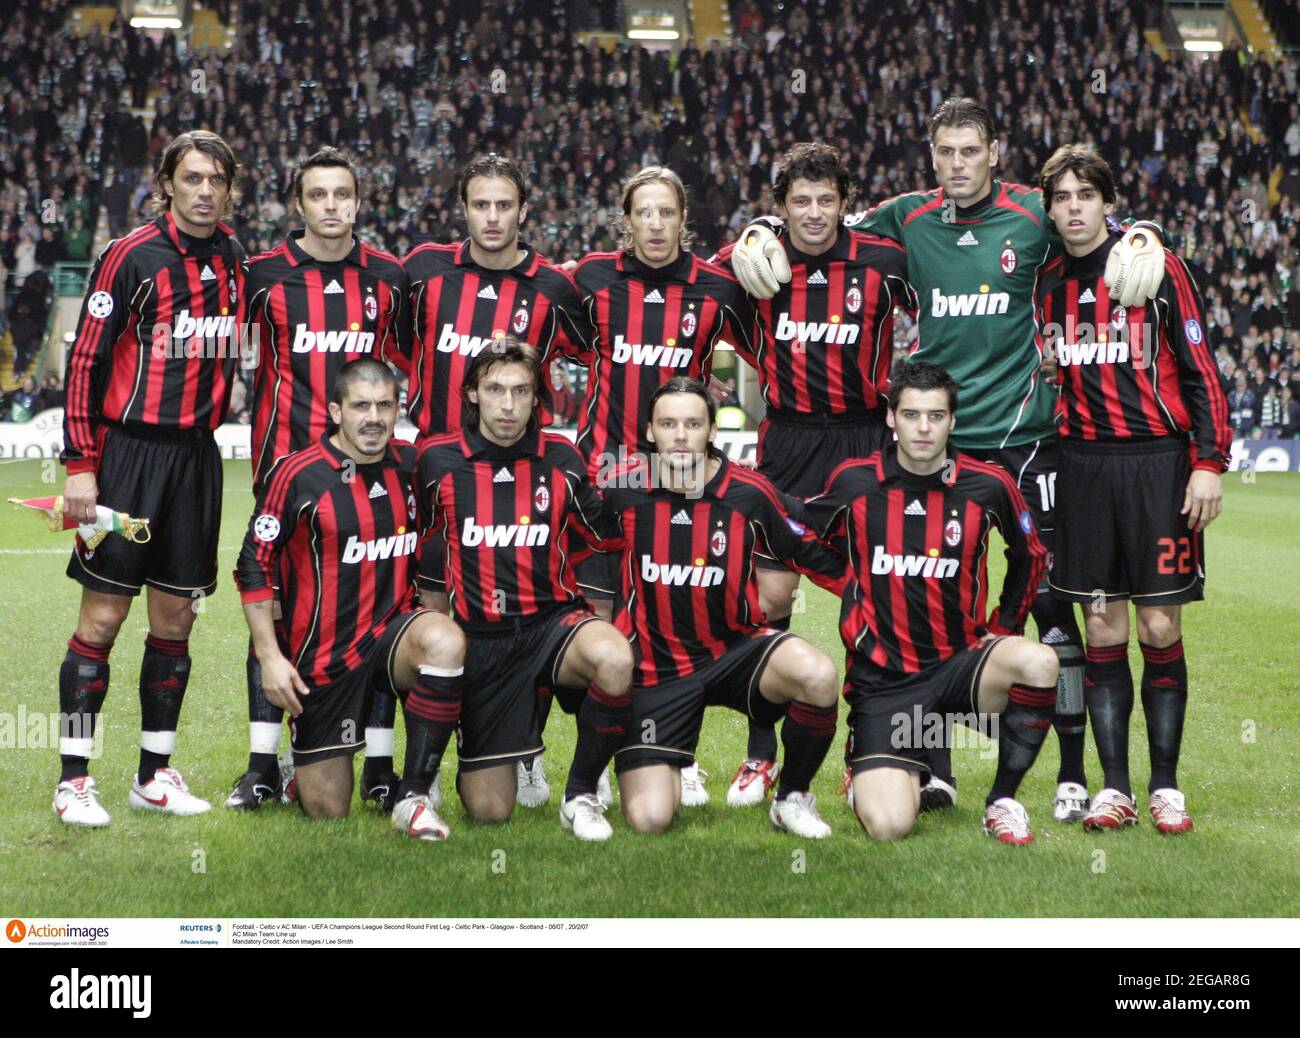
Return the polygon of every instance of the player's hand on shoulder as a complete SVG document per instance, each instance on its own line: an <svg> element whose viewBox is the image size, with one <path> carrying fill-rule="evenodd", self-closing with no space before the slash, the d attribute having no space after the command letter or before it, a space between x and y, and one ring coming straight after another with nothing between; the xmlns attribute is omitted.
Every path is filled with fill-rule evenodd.
<svg viewBox="0 0 1300 1038"><path fill-rule="evenodd" d="M1182 507L1181 514L1187 515L1189 527L1194 531L1204 530L1222 511L1222 487L1219 473L1204 469L1197 469L1192 472L1188 482Z"/></svg>
<svg viewBox="0 0 1300 1038"><path fill-rule="evenodd" d="M1129 229L1113 247L1107 259L1104 280L1112 295L1125 307L1142 305L1155 296L1161 285L1165 274L1165 251L1163 243L1153 227L1145 224L1139 224Z"/></svg>
<svg viewBox="0 0 1300 1038"><path fill-rule="evenodd" d="M88 523L93 522L95 518L98 492L96 475L93 471L67 475L64 492L64 513L79 522Z"/></svg>
<svg viewBox="0 0 1300 1038"><path fill-rule="evenodd" d="M747 455L735 460L734 463L742 467L753 471L757 471L758 465L755 455Z"/></svg>
<svg viewBox="0 0 1300 1038"><path fill-rule="evenodd" d="M268 702L275 706L288 711L294 717L300 716L303 710L299 696L309 695L309 689L289 660L281 654L274 658L261 659L262 683Z"/></svg>

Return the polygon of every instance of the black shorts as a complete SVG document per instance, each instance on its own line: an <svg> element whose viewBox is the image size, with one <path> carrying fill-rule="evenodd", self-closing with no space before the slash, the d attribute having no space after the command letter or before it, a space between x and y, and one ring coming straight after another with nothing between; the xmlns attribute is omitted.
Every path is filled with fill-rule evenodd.
<svg viewBox="0 0 1300 1038"><path fill-rule="evenodd" d="M446 544L440 535L435 535L421 546L418 563L417 580L417 587L422 591L447 594L448 590L446 583Z"/></svg>
<svg viewBox="0 0 1300 1038"><path fill-rule="evenodd" d="M1180 512L1191 470L1187 443L1173 438L1131 443L1066 443L1061 453L1056 551L1048 580L1055 597L1086 604L1104 598L1131 599L1138 605L1176 605L1202 600L1205 580L1203 532L1193 532Z"/></svg>
<svg viewBox="0 0 1300 1038"><path fill-rule="evenodd" d="M621 590L621 567L624 557L623 553L615 552L608 553L594 552L574 566L578 587L586 599L598 601L613 601L618 598ZM580 538L574 533L573 537L580 542Z"/></svg>
<svg viewBox="0 0 1300 1038"><path fill-rule="evenodd" d="M110 425L106 430L97 472L98 504L140 518L150 518L150 540L140 545L114 533L103 539L94 551L88 550L78 535L66 574L92 591L136 597L144 584L176 596L195 597L213 594L217 586L217 555L222 502L223 472L220 453L210 431Z"/></svg>
<svg viewBox="0 0 1300 1038"><path fill-rule="evenodd" d="M898 768L920 772L922 784L929 779L930 770L927 762L930 752L943 744L950 714L957 723L974 723L978 712L978 691L980 675L989 653L999 639L959 652L942 663L915 674L886 677L858 653L849 653L846 669L845 696L849 703L849 738L845 754L846 763L854 775L873 768Z"/></svg>
<svg viewBox="0 0 1300 1038"><path fill-rule="evenodd" d="M412 621L429 610L415 609L395 615L370 648L361 665L331 683L312 688L309 695L302 697L303 713L290 720L291 745L296 766L315 763L334 757L354 754L365 747L365 721L375 691L386 691L396 696L400 693L393 685L392 666L399 643Z"/></svg>
<svg viewBox="0 0 1300 1038"><path fill-rule="evenodd" d="M500 633L467 632L461 721L457 736L460 771L480 770L532 758L543 751L537 688L556 685L563 654L580 627L597 618L584 608L567 608L528 623L504 622Z"/></svg>
<svg viewBox="0 0 1300 1038"><path fill-rule="evenodd" d="M960 449L964 453L979 460L997 464L1010 472L1033 515L1041 542L1050 552L1054 547L1056 485L1061 445L1060 436L1052 436L1030 443L992 450Z"/></svg>
<svg viewBox="0 0 1300 1038"><path fill-rule="evenodd" d="M789 416L773 412L761 423L758 435L757 455L759 472L769 478L778 489L792 496L807 498L820 494L826 487L833 471L846 460L866 457L892 441L892 432L886 424L883 413L851 418L840 416Z"/></svg>
<svg viewBox="0 0 1300 1038"><path fill-rule="evenodd" d="M764 669L774 650L786 638L795 636L789 632L764 631L736 643L720 657L689 676L655 686L635 688L633 696L633 717L624 746L615 754L615 768L618 773L654 764L667 764L680 769L693 765L706 706L726 706L753 718L753 698L760 695L759 686Z"/></svg>

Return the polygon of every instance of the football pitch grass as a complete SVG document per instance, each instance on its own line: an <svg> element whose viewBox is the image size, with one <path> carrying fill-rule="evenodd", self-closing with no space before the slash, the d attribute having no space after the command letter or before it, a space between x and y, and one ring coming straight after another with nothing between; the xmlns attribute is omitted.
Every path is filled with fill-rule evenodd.
<svg viewBox="0 0 1300 1038"><path fill-rule="evenodd" d="M1146 811L1147 751L1140 702L1132 726L1132 772L1141 820L1136 830L1094 835L1050 819L1058 752L1053 734L1021 791L1037 837L1031 848L1002 847L981 832L983 801L995 767L992 750L974 745L954 751L961 798L956 810L920 818L914 836L893 845L870 844L839 794L844 728L813 786L833 837L816 843L771 830L765 808L726 808L725 787L745 748L745 719L721 708L707 712L699 753L712 800L707 807L685 811L663 837L633 835L613 808L614 839L602 845L581 844L560 828L557 805L574 742L574 720L555 709L546 734L552 803L497 826L470 823L452 791L443 809L453 836L441 845L410 841L358 801L347 821L309 824L295 808L272 805L244 815L220 807L248 753L244 668L247 633L230 574L252 505L247 462L227 462L219 592L207 601L190 643L194 663L174 760L193 791L215 803L209 815L187 819L131 811L126 804L139 738L138 670L147 623L142 602L133 609L113 652L111 689L105 704L103 754L91 767L113 825L90 831L61 826L49 806L58 774L57 747L49 742L49 716L57 713L57 673L74 623L79 587L63 575L72 534L50 535L30 516L4 505L0 529L0 598L5 664L0 682L0 912L4 917L267 916L409 917L618 916L1295 916L1300 913L1300 749L1297 745L1300 681L1293 661L1300 616L1300 474L1225 475L1225 511L1209 535L1209 598L1185 612L1191 693L1179 776L1197 827L1182 838L1157 835ZM807 583L807 605L792 627L842 663L837 600ZM42 462L0 462L0 497L49 496L63 486L42 482ZM1088 776L1095 793L1102 777L1089 736ZM444 790L452 790L455 743L443 765ZM993 588L1001 586L1000 548L995 551ZM1134 643L1131 656L1136 681L1143 665Z"/></svg>

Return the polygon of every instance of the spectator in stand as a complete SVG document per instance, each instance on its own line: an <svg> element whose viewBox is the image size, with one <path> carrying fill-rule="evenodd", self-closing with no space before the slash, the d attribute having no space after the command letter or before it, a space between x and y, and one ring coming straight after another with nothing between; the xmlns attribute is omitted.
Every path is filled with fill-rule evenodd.
<svg viewBox="0 0 1300 1038"><path fill-rule="evenodd" d="M1255 423L1259 401L1254 391L1249 387L1245 373L1241 372L1236 375L1233 389L1228 393L1228 403L1231 424L1236 435L1245 437Z"/></svg>
<svg viewBox="0 0 1300 1038"><path fill-rule="evenodd" d="M1300 399L1297 399L1291 387L1287 386L1282 391L1281 396L1283 420L1279 433L1282 438L1300 438Z"/></svg>
<svg viewBox="0 0 1300 1038"><path fill-rule="evenodd" d="M1260 426L1263 438L1269 439L1277 437L1284 423L1284 417L1281 397L1273 385L1269 384L1264 394L1261 404Z"/></svg>

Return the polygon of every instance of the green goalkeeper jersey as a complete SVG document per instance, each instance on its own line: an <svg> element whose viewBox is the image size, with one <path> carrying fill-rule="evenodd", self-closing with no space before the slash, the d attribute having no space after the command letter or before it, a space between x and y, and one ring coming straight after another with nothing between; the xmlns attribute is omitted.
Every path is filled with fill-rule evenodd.
<svg viewBox="0 0 1300 1038"><path fill-rule="evenodd" d="M1041 356L1035 341L1036 326L1033 303L1037 269L1061 250L1061 240L1047 220L1040 189L994 180L989 205L965 216L940 188L897 196L845 221L850 227L892 239L906 247L908 279L919 300L919 342L908 359L939 363L959 384L958 420L951 439L959 449L990 449L1027 443L1056 433L1056 393L1039 374Z"/></svg>

